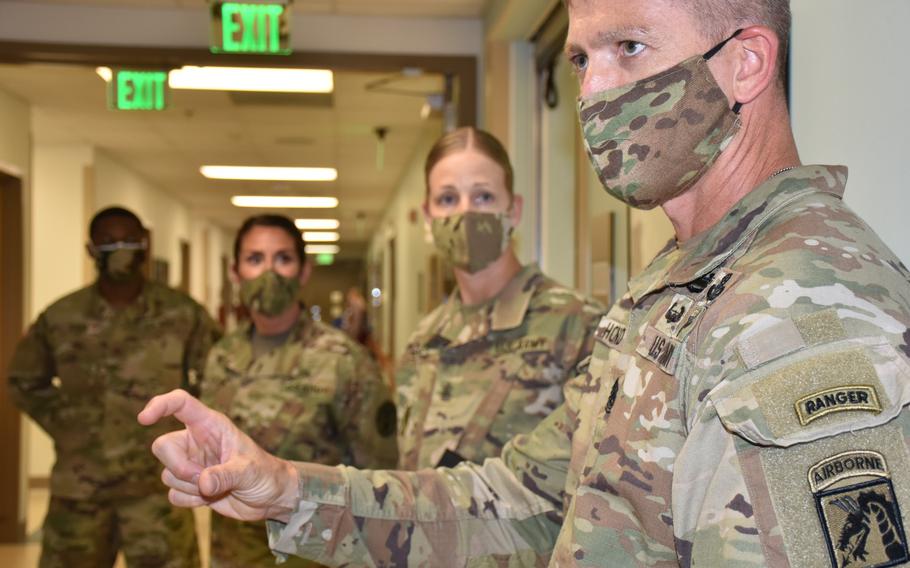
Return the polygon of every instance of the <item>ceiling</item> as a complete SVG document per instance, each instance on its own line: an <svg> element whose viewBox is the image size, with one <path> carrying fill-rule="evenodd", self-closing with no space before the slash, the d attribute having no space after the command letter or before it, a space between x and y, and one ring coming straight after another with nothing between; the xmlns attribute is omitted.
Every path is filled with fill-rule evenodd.
<svg viewBox="0 0 910 568"><path fill-rule="evenodd" d="M296 12L304 13L383 16L398 17L481 17L485 11L488 0L297 0L292 3ZM122 7L170 8L203 8L209 4L209 0L39 0L43 3L60 4L104 5Z"/></svg>
<svg viewBox="0 0 910 568"><path fill-rule="evenodd" d="M36 144L82 143L98 148L189 206L196 213L231 231L240 225L244 218L257 210L234 208L229 201L234 194L322 195L339 197L340 207L332 210L285 210L296 216L340 218L342 246L360 250L372 234L421 139L442 132L440 117L420 118L424 97L372 92L366 85L391 75L357 72L335 72L335 91L329 102L305 95L248 94L250 100L239 100L236 94L210 91L170 91L169 108L162 112L128 112L107 110L106 84L90 67L31 64L27 65L0 65L0 87L31 103L33 111L33 136ZM336 167L340 175L336 182L250 182L206 180L198 171L202 164ZM442 92L443 79L433 74L398 79L394 86L421 93ZM375 127L387 127L382 168L377 162L378 142Z"/></svg>

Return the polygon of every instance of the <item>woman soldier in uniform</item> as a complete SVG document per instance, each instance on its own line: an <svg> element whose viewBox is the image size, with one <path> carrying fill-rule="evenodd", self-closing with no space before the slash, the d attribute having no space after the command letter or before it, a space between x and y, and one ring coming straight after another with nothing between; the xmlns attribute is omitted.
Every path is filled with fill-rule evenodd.
<svg viewBox="0 0 910 568"><path fill-rule="evenodd" d="M291 219L277 215L263 215L247 218L237 234L234 245L234 276L239 280L241 300L250 313L251 321L220 341L209 355L202 398L207 404L225 413L262 447L283 458L335 465L343 463L363 468L381 468L394 466L397 456L395 441L395 408L376 364L363 348L339 330L312 320L297 298L311 271L300 234ZM242 523L217 515L212 518L212 568L274 566L275 560L268 547L264 525ZM298 558L291 559L290 566L315 566Z"/></svg>
<svg viewBox="0 0 910 568"><path fill-rule="evenodd" d="M397 372L400 468L411 469L453 465L463 460L482 462L484 458L498 456L504 443L517 434L526 432L562 403L562 385L574 374L576 365L591 353L593 332L604 308L543 275L537 265L521 265L511 246L511 234L521 217L522 199L513 193L513 171L506 151L491 134L472 128L460 128L442 137L430 151L425 166L427 189L424 209L438 253L453 265L457 288L448 300L423 319L410 340Z"/></svg>

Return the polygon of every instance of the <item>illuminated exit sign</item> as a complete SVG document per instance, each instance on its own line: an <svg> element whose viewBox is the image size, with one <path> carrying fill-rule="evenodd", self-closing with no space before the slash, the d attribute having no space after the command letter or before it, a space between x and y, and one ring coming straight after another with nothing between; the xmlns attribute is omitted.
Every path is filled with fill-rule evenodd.
<svg viewBox="0 0 910 568"><path fill-rule="evenodd" d="M290 40L289 9L287 5L275 3L255 3L223 2L215 1L213 5L212 52L219 53L259 54L287 54L291 53Z"/></svg>
<svg viewBox="0 0 910 568"><path fill-rule="evenodd" d="M147 111L163 111L167 105L167 93L168 71L135 70L115 69L108 85L108 103L110 108L114 110Z"/></svg>

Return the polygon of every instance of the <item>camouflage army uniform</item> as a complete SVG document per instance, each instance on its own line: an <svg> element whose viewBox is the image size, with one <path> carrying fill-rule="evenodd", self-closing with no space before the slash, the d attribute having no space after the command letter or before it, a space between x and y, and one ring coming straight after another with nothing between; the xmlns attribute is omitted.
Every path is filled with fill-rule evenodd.
<svg viewBox="0 0 910 568"><path fill-rule="evenodd" d="M366 468L393 467L397 460L394 403L377 367L366 351L341 331L310 319L305 309L285 344L254 358L250 324L223 338L211 351L206 369L206 379L201 398L214 408L224 412L267 451L284 458L331 465L348 464ZM274 566L275 560L269 550L263 525L240 523L214 514L212 521L212 568ZM291 566L315 566L296 558Z"/></svg>
<svg viewBox="0 0 910 568"><path fill-rule="evenodd" d="M149 281L136 301L123 309L113 309L92 285L60 299L43 312L17 347L7 376L15 403L38 423L54 440L57 458L51 476L51 501L45 522L41 566L112 566L118 547L123 550L131 566L199 566L192 512L172 508L161 490L160 466L148 450L155 437L178 427L176 420L148 429L137 424L135 417L152 396L180 387L194 390L210 346L221 336L216 325L200 305L182 293Z"/></svg>
<svg viewBox="0 0 910 568"><path fill-rule="evenodd" d="M910 310L910 274L866 224L841 202L846 168L805 165L772 178L743 198L715 227L679 246L669 245L630 286L630 291L601 321L592 358L582 374L566 386L566 403L530 434L509 442L500 459L423 472L368 472L299 464L301 500L288 525L271 523L269 540L276 551L313 557L332 564L442 566L546 565L557 566L891 566L909 560L905 528L910 520L910 458L905 440L910 432Z"/></svg>
<svg viewBox="0 0 910 568"><path fill-rule="evenodd" d="M462 459L480 463L486 458L498 456L506 442L517 434L528 432L563 402L562 387L580 361L590 355L593 342L593 331L604 309L543 275L535 264L523 268L494 300L477 306L464 306L457 291L451 295L449 301L424 318L409 343L396 375L398 393L400 469L410 470L456 463Z"/></svg>

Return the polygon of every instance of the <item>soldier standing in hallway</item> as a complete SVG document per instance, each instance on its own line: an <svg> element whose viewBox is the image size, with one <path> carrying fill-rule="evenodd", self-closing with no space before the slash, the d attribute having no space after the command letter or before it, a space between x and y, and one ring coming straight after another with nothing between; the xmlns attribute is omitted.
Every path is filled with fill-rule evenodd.
<svg viewBox="0 0 910 568"><path fill-rule="evenodd" d="M266 450L287 459L332 465L345 464L365 468L393 468L397 460L394 403L376 364L364 348L340 330L313 320L298 296L312 273L301 235L291 219L278 215L259 215L246 220L235 237L233 274L239 283L241 301L250 312L250 320L216 344L209 355L201 399L230 416ZM275 565L275 559L269 550L264 525L240 522L216 515L212 520L211 568L267 568ZM287 563L288 568L320 565L294 557Z"/></svg>
<svg viewBox="0 0 910 568"><path fill-rule="evenodd" d="M505 148L489 132L465 126L441 137L429 152L425 166L426 191L424 209L437 253L453 268L457 286L445 302L422 319L408 343L395 375L398 394L400 469L416 470L440 465L453 466L464 460L481 464L485 458L498 456L504 444L517 434L528 432L563 402L562 390L565 382L573 376L576 365L590 355L594 343L593 332L605 308L547 277L536 264L521 265L512 246L512 229L521 221L522 199L514 194L512 166Z"/></svg>
<svg viewBox="0 0 910 568"><path fill-rule="evenodd" d="M160 437L152 448L165 464L171 502L189 507L207 502L218 512L248 519L269 518L272 549L333 564L404 565L698 566L879 568L910 563L906 528L910 520L910 273L867 224L841 200L848 179L845 167L801 164L790 125L783 78L790 27L789 0L566 0L570 19L567 52L581 83L580 118L590 158L607 192L637 208L663 207L677 233L600 322L593 356L565 390L566 402L531 433L508 442L500 459L408 474L292 463L269 456L222 416L180 391L154 399L139 417L146 424L173 413L189 428ZM184 448L201 443L212 458L204 462Z"/></svg>
<svg viewBox="0 0 910 568"><path fill-rule="evenodd" d="M97 212L90 225L88 250L99 270L96 282L55 302L39 316L17 347L7 374L14 402L52 437L57 455L50 480L51 499L44 524L40 567L93 568L112 566L119 550L123 552L130 567L184 568L200 565L192 512L172 507L160 493L160 471L157 463L147 455L155 436L176 426L164 423L152 431L134 426L133 415L150 396L180 387L196 393L208 350L221 334L203 307L184 294L144 278L142 268L148 248L147 233L138 217L126 209L114 207Z"/></svg>

